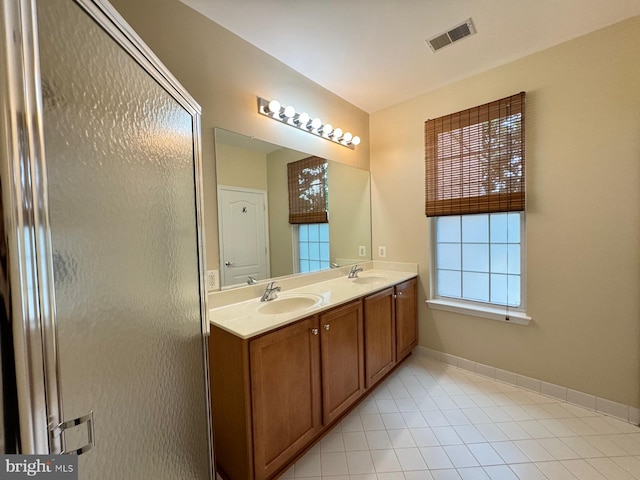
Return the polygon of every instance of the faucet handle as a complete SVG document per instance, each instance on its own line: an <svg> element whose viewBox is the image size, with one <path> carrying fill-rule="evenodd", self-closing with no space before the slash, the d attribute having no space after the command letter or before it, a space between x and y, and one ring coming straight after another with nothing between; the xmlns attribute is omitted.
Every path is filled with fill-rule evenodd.
<svg viewBox="0 0 640 480"><path fill-rule="evenodd" d="M352 266L348 275L348 278L357 278L357 273L363 271L363 268L362 268L357 264L352 265Z"/></svg>

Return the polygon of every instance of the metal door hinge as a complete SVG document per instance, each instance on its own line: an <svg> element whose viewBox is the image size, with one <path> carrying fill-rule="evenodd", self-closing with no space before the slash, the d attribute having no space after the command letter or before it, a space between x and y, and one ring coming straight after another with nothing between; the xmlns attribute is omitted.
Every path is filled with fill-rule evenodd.
<svg viewBox="0 0 640 480"><path fill-rule="evenodd" d="M51 434L53 438L61 437L62 447L60 454L74 454L79 455L85 453L95 447L95 436L93 411L92 410L87 414L77 418L60 423L51 429ZM80 434L81 426L86 426L86 443ZM70 444L81 444L78 447L70 446Z"/></svg>

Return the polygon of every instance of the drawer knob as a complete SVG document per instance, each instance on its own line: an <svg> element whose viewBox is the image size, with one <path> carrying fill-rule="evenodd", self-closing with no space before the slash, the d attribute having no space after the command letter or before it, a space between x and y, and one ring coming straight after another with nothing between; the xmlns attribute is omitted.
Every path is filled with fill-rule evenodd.
<svg viewBox="0 0 640 480"><path fill-rule="evenodd" d="M324 327L324 329L328 331L330 329L330 325L329 324L325 324Z"/></svg>
<svg viewBox="0 0 640 480"><path fill-rule="evenodd" d="M318 335L319 331L318 333L318 328L313 328L311 331L312 334L314 335Z"/></svg>

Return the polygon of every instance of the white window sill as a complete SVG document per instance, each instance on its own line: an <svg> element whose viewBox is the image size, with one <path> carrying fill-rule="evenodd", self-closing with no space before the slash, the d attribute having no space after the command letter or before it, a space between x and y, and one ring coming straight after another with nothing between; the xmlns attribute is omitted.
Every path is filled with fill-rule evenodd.
<svg viewBox="0 0 640 480"><path fill-rule="evenodd" d="M479 317L500 321L508 323L526 326L532 321L531 317L527 316L525 312L513 310L509 311L509 320L506 319L506 315L505 308L466 304L464 303L441 299L425 300L430 309L440 310Z"/></svg>

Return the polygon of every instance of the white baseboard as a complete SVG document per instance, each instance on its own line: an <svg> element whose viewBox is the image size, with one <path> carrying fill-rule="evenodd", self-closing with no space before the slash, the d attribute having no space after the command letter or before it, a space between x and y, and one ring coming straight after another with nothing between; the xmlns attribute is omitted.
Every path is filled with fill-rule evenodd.
<svg viewBox="0 0 640 480"><path fill-rule="evenodd" d="M526 389L561 401L575 405L625 421L635 425L640 425L640 409L589 394L546 382L540 380L490 366L421 346L417 346L412 352L418 356L431 359L499 381Z"/></svg>

